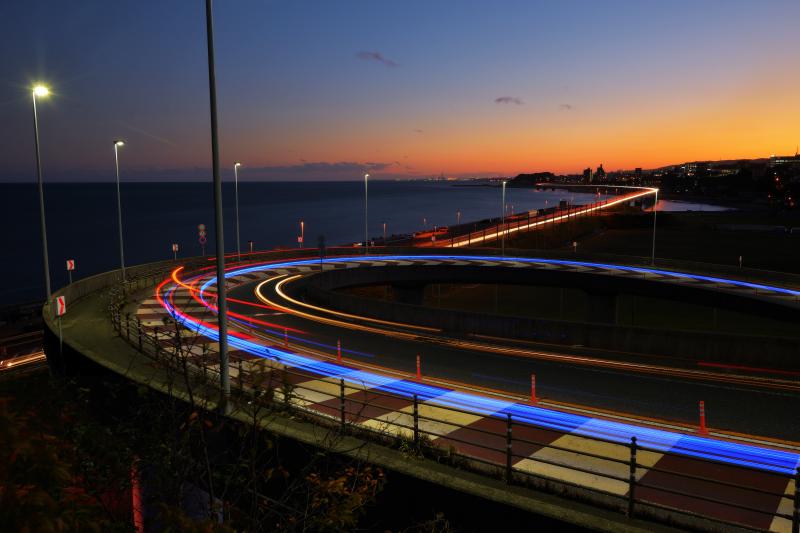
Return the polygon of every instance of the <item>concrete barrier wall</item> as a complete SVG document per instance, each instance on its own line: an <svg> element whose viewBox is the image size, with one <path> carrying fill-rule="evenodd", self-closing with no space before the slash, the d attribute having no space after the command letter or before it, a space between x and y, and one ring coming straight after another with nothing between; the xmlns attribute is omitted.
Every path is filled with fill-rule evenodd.
<svg viewBox="0 0 800 533"><path fill-rule="evenodd" d="M713 285L700 285L657 282L646 276L614 276L589 272L583 272L507 267L500 266L487 268L481 266L417 265L400 266L389 264L380 268L339 269L317 274L308 282L323 290L334 290L342 287L388 283L406 293L418 288L419 297L398 298L399 302L420 304L423 286L435 283L493 283L575 288L584 291L601 312L587 321L615 322L615 298L617 294L630 294L733 310L775 319L783 322L800 323L800 306L789 300L769 300L758 297L755 291L730 292L714 289Z"/></svg>
<svg viewBox="0 0 800 533"><path fill-rule="evenodd" d="M727 334L714 332L660 329L597 323L536 319L432 308L363 297L332 290L335 281L342 283L349 273L358 272L360 282L370 269L337 270L310 279L331 277L319 286L312 282L288 287L297 295L303 295L315 304L357 315L442 329L445 334L460 336L475 334L522 339L551 344L578 345L590 348L673 356L698 360L772 366L784 368L796 368L800 349L800 338L783 338Z"/></svg>

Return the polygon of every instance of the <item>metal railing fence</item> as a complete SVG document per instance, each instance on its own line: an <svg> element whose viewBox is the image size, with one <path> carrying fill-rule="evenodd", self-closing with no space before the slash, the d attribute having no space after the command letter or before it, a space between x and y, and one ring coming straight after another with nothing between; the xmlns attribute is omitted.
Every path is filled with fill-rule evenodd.
<svg viewBox="0 0 800 533"><path fill-rule="evenodd" d="M662 503L652 496L640 496L642 489L708 503L709 507L787 520L795 533L800 523L800 468L793 477L743 465L734 467L770 479L779 478L784 487L794 478L794 494L760 487L647 464L637 459L637 454L647 452L730 468L727 463L648 448L639 444L633 436L628 444L594 437L579 438L610 446L617 451L626 447L629 455L625 459L572 447L561 446L549 440L536 440L516 435L527 430L556 431L515 419L511 413L490 415L492 430L454 422L458 415L476 415L471 411L420 400L417 395L406 399L411 412L398 411L379 400L403 398L389 392L358 386L333 377L323 377L298 368L290 368L266 359L242 359L231 356L233 381L243 401L252 401L256 385L263 388L266 375L269 406L291 410L330 428L384 441L407 442L416 453L440 459L445 458L459 466L502 478L509 484L537 487L559 487L582 499L624 512L629 516L638 515L673 520L676 513L743 529L762 530L740 521L723 518L719 512L707 514ZM109 309L112 325L128 343L155 361L179 372L188 372L212 392L218 387L219 371L209 343L191 344L178 334L179 324L172 322L151 328L143 326L140 320L122 312L121 304L111 302ZM714 496L724 488L773 501L772 510ZM668 485L648 482L645 476L649 473L665 475L678 482ZM704 485L704 492L678 489L691 483ZM557 477L553 472L565 470L573 480ZM282 340L275 337L275 346L283 349ZM382 421L366 425L361 422L374 421L382 416ZM584 476L585 484L574 480L576 476ZM519 453L520 449L534 450L538 453ZM480 438L468 438L457 433L467 433ZM320 383L334 387L314 386L310 383ZM616 486L617 490L611 490L600 485ZM452 431L440 431L442 427L452 427ZM432 413L420 413L423 406ZM153 286L141 281L137 286ZM789 507L791 513L780 510ZM304 400L311 395L315 400Z"/></svg>

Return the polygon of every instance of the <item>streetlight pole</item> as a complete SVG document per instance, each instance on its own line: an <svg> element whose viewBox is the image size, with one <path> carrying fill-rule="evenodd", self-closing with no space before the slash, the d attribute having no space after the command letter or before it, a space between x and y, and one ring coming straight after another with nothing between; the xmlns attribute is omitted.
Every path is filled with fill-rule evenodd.
<svg viewBox="0 0 800 533"><path fill-rule="evenodd" d="M655 202L653 208L653 230L652 241L651 264L655 266L655 253L656 231L657 212L658 196L658 189L656 189L655 194Z"/></svg>
<svg viewBox="0 0 800 533"><path fill-rule="evenodd" d="M227 305L225 277L225 262L222 203L222 189L219 156L216 91L214 52L212 0L206 0L205 6L206 22L208 70L209 84L211 143L215 212L216 265L217 289L217 303L220 363L221 409L224 414L230 413L230 389L227 326Z"/></svg>
<svg viewBox="0 0 800 533"><path fill-rule="evenodd" d="M36 85L32 89L33 112L34 124L37 182L39 199L40 221L43 256L43 264L44 270L47 305L51 305L51 301L52 295L49 268L49 264L46 227L41 164L38 122L37 103L37 97L45 97L49 95L49 89L43 85Z"/></svg>
<svg viewBox="0 0 800 533"><path fill-rule="evenodd" d="M304 222L302 219L300 222L301 235L300 238L300 248L303 248L304 246Z"/></svg>
<svg viewBox="0 0 800 533"><path fill-rule="evenodd" d="M502 182L502 206L501 229L502 232L501 237L501 255L504 256L505 234L505 206L506 186L506 182L504 179Z"/></svg>
<svg viewBox="0 0 800 533"><path fill-rule="evenodd" d="M458 212L457 210L457 225L460 225L460 221L461 215L460 209Z"/></svg>
<svg viewBox="0 0 800 533"><path fill-rule="evenodd" d="M236 234L237 259L241 262L240 241L239 209L238 184L238 170L241 165L240 161L234 163L235 183L235 206Z"/></svg>
<svg viewBox="0 0 800 533"><path fill-rule="evenodd" d="M116 181L118 216L119 244L120 242L120 261L123 284L126 280L124 256L123 233L121 203L120 177L119 164L118 149L125 144L123 140L118 139L113 141L115 158Z"/></svg>
<svg viewBox="0 0 800 533"><path fill-rule="evenodd" d="M365 203L365 238L364 242L365 246L365 255L368 254L369 241L368 236L368 182L369 174L365 172L364 179Z"/></svg>
<svg viewBox="0 0 800 533"><path fill-rule="evenodd" d="M387 224L385 221L383 224L383 232L384 246L386 246L387 234Z"/></svg>

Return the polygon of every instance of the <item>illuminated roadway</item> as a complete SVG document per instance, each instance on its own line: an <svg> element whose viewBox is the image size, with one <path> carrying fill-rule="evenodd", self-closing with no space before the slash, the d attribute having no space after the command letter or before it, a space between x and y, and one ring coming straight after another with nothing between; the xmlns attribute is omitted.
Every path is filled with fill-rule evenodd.
<svg viewBox="0 0 800 533"><path fill-rule="evenodd" d="M294 349L309 350L314 358L336 357L336 340L341 340L345 359L408 373L414 373L416 355L421 354L423 376L477 388L485 388L518 400L528 394L531 373L537 374L538 395L549 400L696 425L696 407L699 399L706 402L712 428L795 441L799 440L795 406L800 398L800 384L796 376L768 377L711 372L706 369L669 366L661 360L656 362L607 359L526 348L503 343L449 338L432 328L389 323L313 308L288 296L283 289L303 273L287 272L292 269L311 272L319 268L319 259L232 268L230 272L232 319L250 329L253 325L265 340L280 342L287 336ZM325 265L386 263L387 257L362 257L325 259ZM214 278L202 277L200 298L212 302ZM435 261L434 257L407 257L396 261ZM792 297L790 289L775 288L779 294ZM493 257L472 259L476 261L498 261ZM524 262L528 259L507 259L506 262ZM463 263L465 257L448 258Z"/></svg>
<svg viewBox="0 0 800 533"><path fill-rule="evenodd" d="M491 242L497 241L504 237L509 238L515 234L535 230L540 230L558 223L566 222L585 215L594 215L602 211L651 195L657 195L658 189L650 187L616 186L594 186L570 185L570 187L580 187L593 188L604 187L631 191L624 194L586 205L570 206L566 208L554 207L551 212L539 215L538 211L534 212L507 215L501 223L469 232L470 224L466 224L457 228L452 228L441 234L437 234L436 239L432 240L433 232L425 232L425 238L413 238L413 245L419 247L449 247L456 248L474 246L483 246ZM553 187L558 184L541 183L536 186ZM537 215L530 218L530 214Z"/></svg>

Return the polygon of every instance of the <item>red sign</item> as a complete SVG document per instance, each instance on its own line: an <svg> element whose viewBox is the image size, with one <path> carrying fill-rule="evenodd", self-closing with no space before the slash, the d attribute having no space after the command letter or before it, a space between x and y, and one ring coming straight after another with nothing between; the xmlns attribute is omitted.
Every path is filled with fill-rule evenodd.
<svg viewBox="0 0 800 533"><path fill-rule="evenodd" d="M71 260L66 260L66 268L68 271L72 271L75 270L75 260L69 259Z"/></svg>
<svg viewBox="0 0 800 533"><path fill-rule="evenodd" d="M172 244L172 251L175 252L179 251L179 247L178 244Z"/></svg>
<svg viewBox="0 0 800 533"><path fill-rule="evenodd" d="M302 236L298 236L297 238L297 242L299 243L303 243L303 238Z"/></svg>
<svg viewBox="0 0 800 533"><path fill-rule="evenodd" d="M66 312L66 307L65 296L58 296L56 299L56 314L58 317L63 316Z"/></svg>

